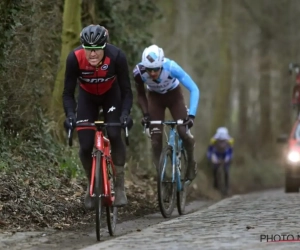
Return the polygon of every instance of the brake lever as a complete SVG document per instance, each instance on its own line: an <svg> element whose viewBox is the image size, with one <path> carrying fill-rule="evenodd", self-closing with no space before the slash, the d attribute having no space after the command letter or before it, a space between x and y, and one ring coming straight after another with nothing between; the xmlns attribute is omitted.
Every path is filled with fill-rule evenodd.
<svg viewBox="0 0 300 250"><path fill-rule="evenodd" d="M125 128L125 142L128 147L129 145L129 138L128 129L126 121L124 122Z"/></svg>
<svg viewBox="0 0 300 250"><path fill-rule="evenodd" d="M68 143L71 148L72 146L72 136L73 130L69 129L68 134Z"/></svg>
<svg viewBox="0 0 300 250"><path fill-rule="evenodd" d="M150 127L148 126L146 126L150 124L150 121L149 124L146 122L144 124L144 129L143 133L145 134L146 133L146 129Z"/></svg>
<svg viewBox="0 0 300 250"><path fill-rule="evenodd" d="M71 148L72 146L72 139L73 129L70 129L69 127L68 134L68 143ZM70 118L69 117L69 122L71 126L72 128L73 126L72 119Z"/></svg>

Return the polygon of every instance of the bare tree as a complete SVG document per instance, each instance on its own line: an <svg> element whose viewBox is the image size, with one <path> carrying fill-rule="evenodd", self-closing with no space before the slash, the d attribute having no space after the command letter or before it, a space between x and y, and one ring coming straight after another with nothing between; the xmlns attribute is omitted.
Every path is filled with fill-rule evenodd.
<svg viewBox="0 0 300 250"><path fill-rule="evenodd" d="M232 12L232 0L222 0L220 3L220 8L221 12L219 21L220 25L221 38L220 41L220 59L219 61L220 65L219 76L219 80L216 92L214 96L215 107L213 115L213 119L211 129L212 129L211 134L213 134L217 127L222 126L228 121L230 103L229 98L230 98L232 75L232 61L231 42Z"/></svg>
<svg viewBox="0 0 300 250"><path fill-rule="evenodd" d="M64 83L64 76L66 59L70 51L79 45L79 38L80 32L82 28L81 23L81 0L65 0L64 7L63 20L62 37L61 35L62 42L60 60L60 65L59 70L57 74L54 88L50 105L51 105L50 110L52 114L57 120L60 127L64 118L62 104L62 95ZM62 140L63 136L61 133L58 133L58 137ZM63 131L57 130L61 132Z"/></svg>

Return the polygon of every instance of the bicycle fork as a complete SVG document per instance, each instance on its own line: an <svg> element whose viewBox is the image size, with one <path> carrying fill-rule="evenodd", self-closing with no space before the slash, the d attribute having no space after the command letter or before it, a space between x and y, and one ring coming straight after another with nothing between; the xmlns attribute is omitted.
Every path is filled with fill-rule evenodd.
<svg viewBox="0 0 300 250"><path fill-rule="evenodd" d="M178 179L177 185L177 189L178 191L182 191L183 189L182 182L184 182L183 185L188 185L192 182L189 180L185 180L180 178L185 178L185 176L181 176L182 163L181 159L182 157L183 143L182 139L179 138L178 140L176 152L175 158L176 156L175 162L176 160L176 165L177 181ZM185 169L185 173L187 170L188 169ZM184 167L186 167L185 165Z"/></svg>
<svg viewBox="0 0 300 250"><path fill-rule="evenodd" d="M173 168L175 173L173 174L175 177L177 181L176 180L177 190L178 192L182 191L181 176L181 154L180 150L174 149L173 147Z"/></svg>
<svg viewBox="0 0 300 250"><path fill-rule="evenodd" d="M107 160L102 151L95 151L94 153L93 151L92 158L93 158L92 165L91 177L92 177L91 181L90 190L90 196L92 197L96 197L96 195L94 191L95 184L96 168L97 156L100 152L99 157L101 157L100 161L101 163L99 171L101 172L102 186L102 191L99 197L100 198L104 198L109 197L108 187L104 184L108 183L108 178L109 178L106 173L106 160Z"/></svg>

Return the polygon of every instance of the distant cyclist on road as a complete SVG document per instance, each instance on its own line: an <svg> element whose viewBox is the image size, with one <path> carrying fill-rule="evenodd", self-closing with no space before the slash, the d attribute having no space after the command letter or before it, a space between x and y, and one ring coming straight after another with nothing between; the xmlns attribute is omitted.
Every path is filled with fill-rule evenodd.
<svg viewBox="0 0 300 250"><path fill-rule="evenodd" d="M102 106L105 122L128 123L129 130L132 125L132 121L129 115L132 107L133 97L130 81L127 60L125 54L119 48L107 43L108 35L107 31L103 26L97 25L89 25L83 29L80 35L80 40L82 45L70 52L67 58L66 64L64 88L63 95L63 104L66 116L65 127L73 129L76 122L84 121L93 122L98 119L99 110ZM127 198L125 193L124 184L125 147L121 137L121 127L108 127L107 130L111 144L112 158L116 168L115 200L114 206L123 206L127 204ZM95 132L90 130L81 130L77 132L80 146L79 155L88 180L87 191L85 197L85 207L89 209L94 209L94 203L89 194L89 190L92 162L91 154L93 149ZM77 110L74 94L78 80L79 84L79 92Z"/></svg>
<svg viewBox="0 0 300 250"><path fill-rule="evenodd" d="M229 170L231 163L233 155L233 149L234 139L229 135L228 130L226 127L222 127L218 128L214 136L211 138L210 143L208 147L207 153L207 157L213 168L214 183L214 187L218 189L218 185L217 172L219 167L222 166L224 167L225 179L225 184L226 192L228 192L229 186Z"/></svg>
<svg viewBox="0 0 300 250"><path fill-rule="evenodd" d="M200 96L200 92L196 84L186 72L174 61L164 57L164 50L156 45L152 45L144 49L142 56L142 61L134 67L133 73L136 84L139 105L143 113L142 125L152 120L164 120L166 107L169 109L174 120L183 119L190 129L193 126L198 106ZM188 162L187 179L192 180L196 177L196 163L194 157L194 139L187 134L185 126L178 126L177 129L179 134L183 141L188 157ZM154 167L158 168L159 160L162 149L162 125L151 125L150 130L152 145ZM190 91L190 100L189 115L187 111L185 104L180 83ZM144 84L147 84L148 95L148 99L145 91Z"/></svg>

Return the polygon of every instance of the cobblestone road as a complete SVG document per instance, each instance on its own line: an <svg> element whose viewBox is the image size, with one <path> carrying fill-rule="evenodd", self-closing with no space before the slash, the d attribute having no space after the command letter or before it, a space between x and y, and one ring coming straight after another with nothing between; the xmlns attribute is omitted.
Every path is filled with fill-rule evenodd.
<svg viewBox="0 0 300 250"><path fill-rule="evenodd" d="M298 239L298 233L300 236L300 196L297 194L286 194L281 190L279 191L271 191L232 197L224 200L212 206L207 209L196 212L168 221L152 226L141 231L132 233L84 248L84 250L89 250L108 249L113 250L120 249L124 250L131 249L175 249L201 249L236 250L249 249L253 250L272 249L284 250L291 249L300 249L300 241L290 242L271 242L273 236L274 240Z"/></svg>

